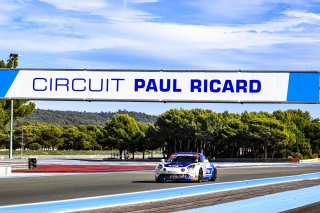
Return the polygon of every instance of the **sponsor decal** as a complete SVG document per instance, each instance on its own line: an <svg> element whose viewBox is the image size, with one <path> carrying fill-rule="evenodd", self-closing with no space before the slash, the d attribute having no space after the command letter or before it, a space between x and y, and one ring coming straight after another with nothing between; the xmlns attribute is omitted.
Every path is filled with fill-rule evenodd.
<svg viewBox="0 0 320 213"><path fill-rule="evenodd" d="M195 154L191 153L190 154L188 153L185 153L181 154L173 154L172 153L171 158L176 158L178 156L190 156L198 158L199 156L199 154Z"/></svg>

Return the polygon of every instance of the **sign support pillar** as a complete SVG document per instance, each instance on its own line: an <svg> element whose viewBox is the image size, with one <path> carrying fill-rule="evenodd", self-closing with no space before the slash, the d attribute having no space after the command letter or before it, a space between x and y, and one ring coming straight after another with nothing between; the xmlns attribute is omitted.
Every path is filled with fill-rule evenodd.
<svg viewBox="0 0 320 213"><path fill-rule="evenodd" d="M11 111L10 126L10 141L9 154L9 158L10 160L13 159L13 100L11 100Z"/></svg>

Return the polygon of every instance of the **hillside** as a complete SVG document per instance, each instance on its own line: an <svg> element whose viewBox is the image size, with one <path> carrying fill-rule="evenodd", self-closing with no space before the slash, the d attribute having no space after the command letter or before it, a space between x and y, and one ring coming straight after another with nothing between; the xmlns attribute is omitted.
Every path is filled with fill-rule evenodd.
<svg viewBox="0 0 320 213"><path fill-rule="evenodd" d="M157 116L145 114L146 113L135 112L123 110L116 112L101 112L97 113L91 112L66 111L64 111L36 109L33 113L23 118L21 118L19 122L24 122L24 121L28 122L39 123L48 123L62 125L101 125L105 124L106 120L110 120L115 114L127 114L133 117L137 122L150 123L154 123L157 117Z"/></svg>

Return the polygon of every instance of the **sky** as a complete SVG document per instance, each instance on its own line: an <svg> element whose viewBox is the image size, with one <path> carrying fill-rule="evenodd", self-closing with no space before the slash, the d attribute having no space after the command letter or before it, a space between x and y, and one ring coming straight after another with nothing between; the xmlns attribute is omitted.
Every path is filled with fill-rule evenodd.
<svg viewBox="0 0 320 213"><path fill-rule="evenodd" d="M0 59L7 59L10 53L20 53L19 68L41 68L62 69L66 68L113 69L224 70L319 70L320 36L320 0L240 0L123 0L0 0ZM309 111L313 118L320 118L320 104L272 104L174 103L79 102L62 102L36 101L37 108L46 109L88 111L86 112L116 111L124 109L158 115L171 108L182 108L186 109L197 108L209 109L219 112L227 111L240 113L244 111L266 111L271 112L275 110L300 109Z"/></svg>

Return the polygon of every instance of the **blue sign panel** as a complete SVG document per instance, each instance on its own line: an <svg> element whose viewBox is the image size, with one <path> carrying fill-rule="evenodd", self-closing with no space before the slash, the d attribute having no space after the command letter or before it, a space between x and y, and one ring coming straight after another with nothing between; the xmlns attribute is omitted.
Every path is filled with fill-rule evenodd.
<svg viewBox="0 0 320 213"><path fill-rule="evenodd" d="M315 102L319 101L319 96L320 74L318 73L290 73L287 101L298 102Z"/></svg>

